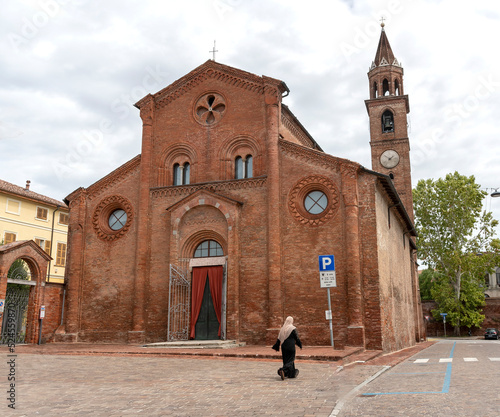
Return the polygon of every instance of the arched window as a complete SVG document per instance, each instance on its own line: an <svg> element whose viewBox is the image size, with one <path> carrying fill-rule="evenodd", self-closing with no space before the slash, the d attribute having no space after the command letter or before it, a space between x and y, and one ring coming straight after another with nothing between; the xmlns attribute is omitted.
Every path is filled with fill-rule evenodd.
<svg viewBox="0 0 500 417"><path fill-rule="evenodd" d="M378 86L376 82L374 82L373 87L373 93L372 97L375 98L379 97L378 96Z"/></svg>
<svg viewBox="0 0 500 417"><path fill-rule="evenodd" d="M383 133L392 132L394 131L394 118L392 112L388 110L387 110L383 113L382 118L382 131Z"/></svg>
<svg viewBox="0 0 500 417"><path fill-rule="evenodd" d="M240 179L244 178L243 160L242 157L238 156L235 160L235 177L236 179Z"/></svg>
<svg viewBox="0 0 500 417"><path fill-rule="evenodd" d="M395 95L400 95L399 90L399 83L397 79L396 79L394 83L395 85Z"/></svg>
<svg viewBox="0 0 500 417"><path fill-rule="evenodd" d="M252 178L253 176L253 158L251 155L247 155L245 163L245 178Z"/></svg>
<svg viewBox="0 0 500 417"><path fill-rule="evenodd" d="M389 83L387 79L384 79L383 82L383 94L384 96L388 96L390 94L389 89Z"/></svg>
<svg viewBox="0 0 500 417"><path fill-rule="evenodd" d="M252 155L247 155L244 160L241 156L235 157L235 179L252 178L253 176L253 159Z"/></svg>
<svg viewBox="0 0 500 417"><path fill-rule="evenodd" d="M183 184L185 185L190 184L190 165L187 161L184 165L183 174Z"/></svg>
<svg viewBox="0 0 500 417"><path fill-rule="evenodd" d="M174 166L173 177L173 185L182 185L182 174L180 165L176 163Z"/></svg>
<svg viewBox="0 0 500 417"><path fill-rule="evenodd" d="M213 257L224 256L223 250L220 244L213 240L207 240L199 244L196 249L194 254L194 258L209 257Z"/></svg>
<svg viewBox="0 0 500 417"><path fill-rule="evenodd" d="M185 185L190 184L190 165L187 161L182 167L179 163L174 164L173 173L173 185Z"/></svg>

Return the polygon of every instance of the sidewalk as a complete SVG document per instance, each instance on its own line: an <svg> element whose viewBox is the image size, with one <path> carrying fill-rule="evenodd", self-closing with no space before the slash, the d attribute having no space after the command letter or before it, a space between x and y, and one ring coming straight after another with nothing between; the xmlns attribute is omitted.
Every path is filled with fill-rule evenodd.
<svg viewBox="0 0 500 417"><path fill-rule="evenodd" d="M193 358L200 357L216 359L221 358L264 360L281 360L281 353L273 351L270 346L241 346L223 349L171 348L153 348L140 345L112 344L68 343L52 343L39 345L16 345L15 350L16 354L65 355L128 356L157 357L189 357ZM347 347L343 350L335 350L328 346L304 346L303 350L297 349L297 361L318 361L339 362L343 365L356 364L388 365L392 366L419 352L437 342L431 340L417 344L412 347L384 355L383 351L365 351L361 348L355 347ZM7 353L7 346L0 346L0 353Z"/></svg>

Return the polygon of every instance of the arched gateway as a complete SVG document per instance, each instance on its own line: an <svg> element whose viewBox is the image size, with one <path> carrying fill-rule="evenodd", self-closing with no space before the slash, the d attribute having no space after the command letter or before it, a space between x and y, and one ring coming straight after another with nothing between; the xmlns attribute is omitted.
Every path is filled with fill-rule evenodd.
<svg viewBox="0 0 500 417"><path fill-rule="evenodd" d="M0 246L0 300L4 300L4 309L0 316L1 326L0 344L35 343L38 337L40 308L42 304L43 291L42 283L47 273L48 262L53 259L33 241L19 241ZM21 277L10 268L16 263L20 265L16 269L22 271ZM28 266L29 273L23 267L24 262Z"/></svg>

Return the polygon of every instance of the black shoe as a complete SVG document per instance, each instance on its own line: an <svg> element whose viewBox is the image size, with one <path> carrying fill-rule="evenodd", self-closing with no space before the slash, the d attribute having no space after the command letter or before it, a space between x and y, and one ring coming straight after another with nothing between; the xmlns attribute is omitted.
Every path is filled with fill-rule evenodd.
<svg viewBox="0 0 500 417"><path fill-rule="evenodd" d="M299 370L297 369L296 368L294 378L297 378L299 374Z"/></svg>
<svg viewBox="0 0 500 417"><path fill-rule="evenodd" d="M281 380L284 380L285 378L284 372L283 370L279 370L278 372L281 378Z"/></svg>

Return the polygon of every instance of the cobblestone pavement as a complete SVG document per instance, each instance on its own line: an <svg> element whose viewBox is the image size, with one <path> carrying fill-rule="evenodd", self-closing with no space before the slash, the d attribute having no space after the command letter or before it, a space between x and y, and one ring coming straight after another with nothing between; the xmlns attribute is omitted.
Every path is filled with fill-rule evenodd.
<svg viewBox="0 0 500 417"><path fill-rule="evenodd" d="M7 354L2 350L3 376L0 380L0 389L4 394L0 415L43 416L75 415L102 416L125 416L132 415L167 416L330 416L338 399L343 397L356 386L378 371L382 366L358 366L340 367L338 362L296 362L300 372L299 378L281 380L276 371L281 362L275 360L183 358L171 357L110 356L18 354L15 358L15 402L16 410L9 410L5 395L8 388L7 376L8 371Z"/></svg>

